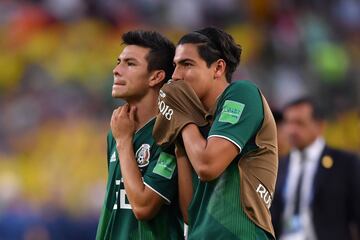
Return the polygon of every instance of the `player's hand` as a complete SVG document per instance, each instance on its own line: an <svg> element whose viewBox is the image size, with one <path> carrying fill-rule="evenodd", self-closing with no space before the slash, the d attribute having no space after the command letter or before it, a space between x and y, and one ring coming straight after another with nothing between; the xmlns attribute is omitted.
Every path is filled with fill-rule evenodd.
<svg viewBox="0 0 360 240"><path fill-rule="evenodd" d="M124 105L114 110L111 119L110 125L112 132L113 135L115 139L118 144L122 144L125 141L130 141L131 143L134 134L136 130L136 124L135 119L136 107L134 106L131 107L127 104Z"/></svg>

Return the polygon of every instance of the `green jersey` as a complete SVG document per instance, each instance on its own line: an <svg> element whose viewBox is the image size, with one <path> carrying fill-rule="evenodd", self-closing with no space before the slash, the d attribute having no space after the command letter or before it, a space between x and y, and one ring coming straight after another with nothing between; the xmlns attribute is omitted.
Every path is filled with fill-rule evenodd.
<svg viewBox="0 0 360 240"><path fill-rule="evenodd" d="M251 220L245 211L241 197L240 177L238 165L240 158L248 153L253 151L259 147L256 145L255 138L257 133L261 127L264 118L262 96L256 86L250 82L246 81L237 81L229 85L218 99L213 118L213 123L208 134L208 138L217 137L223 138L235 144L239 148L240 153L217 179L208 182L204 182L198 179L193 177L194 194L188 210L189 214L189 223L188 240L211 239L241 239L252 240L269 239L269 234Z"/></svg>
<svg viewBox="0 0 360 240"><path fill-rule="evenodd" d="M166 201L166 205L163 205L156 216L152 219L148 221L140 221L136 219L126 195L124 184L120 169L119 157L116 147L116 143L110 131L107 138L108 146L108 150L107 154L108 162L108 177L106 194L98 226L96 240L111 239L147 239L165 240L172 239L179 239L183 238L182 228L177 201L177 181L176 160L173 152L165 151L156 145L152 136L152 129L156 119L152 119L142 128L135 133L133 143L137 163L143 177L144 184L162 197Z"/></svg>

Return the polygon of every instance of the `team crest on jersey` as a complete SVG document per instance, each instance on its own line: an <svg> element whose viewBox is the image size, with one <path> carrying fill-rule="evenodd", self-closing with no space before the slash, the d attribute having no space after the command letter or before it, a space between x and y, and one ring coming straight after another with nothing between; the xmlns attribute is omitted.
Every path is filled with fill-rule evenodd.
<svg viewBox="0 0 360 240"><path fill-rule="evenodd" d="M150 145L148 144L142 144L140 148L136 151L136 156L135 156L139 167L144 167L148 165L149 164L150 154Z"/></svg>

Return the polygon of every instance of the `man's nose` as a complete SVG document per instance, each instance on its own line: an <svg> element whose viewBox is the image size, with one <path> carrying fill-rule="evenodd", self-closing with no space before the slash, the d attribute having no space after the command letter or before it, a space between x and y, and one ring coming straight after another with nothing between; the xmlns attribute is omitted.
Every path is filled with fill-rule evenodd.
<svg viewBox="0 0 360 240"><path fill-rule="evenodd" d="M117 66L116 66L114 67L112 73L113 71L113 75L116 75L117 71L116 67L117 69Z"/></svg>
<svg viewBox="0 0 360 240"><path fill-rule="evenodd" d="M113 75L120 75L120 72L119 65L116 65L113 69L112 73L113 71Z"/></svg>
<svg viewBox="0 0 360 240"><path fill-rule="evenodd" d="M176 66L172 75L172 80L175 81L181 80L181 77L180 72Z"/></svg>

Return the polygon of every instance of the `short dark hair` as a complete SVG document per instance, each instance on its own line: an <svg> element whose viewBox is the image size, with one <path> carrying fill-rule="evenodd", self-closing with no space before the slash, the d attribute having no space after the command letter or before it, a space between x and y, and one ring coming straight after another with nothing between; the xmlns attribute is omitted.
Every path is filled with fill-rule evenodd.
<svg viewBox="0 0 360 240"><path fill-rule="evenodd" d="M314 99L308 96L304 96L293 100L288 103L284 106L283 111L284 112L289 108L295 106L301 105L304 104L308 104L312 109L312 117L316 120L320 120L320 121L325 119L325 115L323 110L321 106L317 103L316 103Z"/></svg>
<svg viewBox="0 0 360 240"><path fill-rule="evenodd" d="M159 70L165 70L165 81L171 78L172 74L174 70L173 60L175 53L175 45L169 40L165 37L159 33L155 31L135 30L134 31L130 31L123 34L122 37L123 44L130 45L135 45L151 49L150 50L146 58L148 62L148 71Z"/></svg>
<svg viewBox="0 0 360 240"><path fill-rule="evenodd" d="M179 40L178 45L183 44L190 43L198 45L198 52L201 58L204 59L208 67L213 63L219 59L223 59L226 63L226 81L231 82L232 75L236 69L240 61L240 57L242 49L240 45L235 43L233 37L229 34L220 29L213 27L207 27L202 29L189 33L185 35Z"/></svg>

